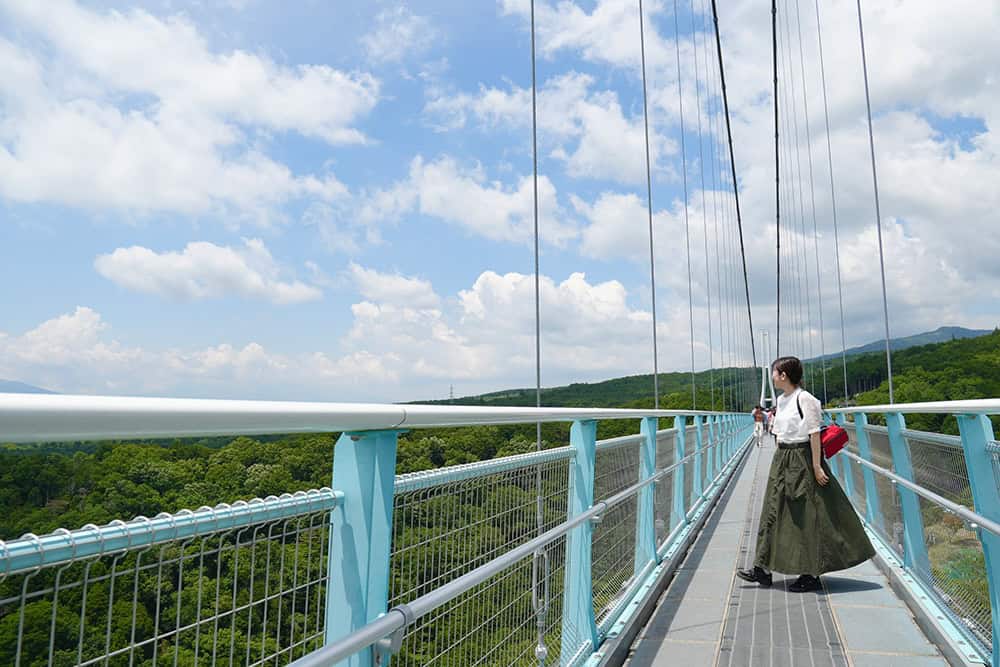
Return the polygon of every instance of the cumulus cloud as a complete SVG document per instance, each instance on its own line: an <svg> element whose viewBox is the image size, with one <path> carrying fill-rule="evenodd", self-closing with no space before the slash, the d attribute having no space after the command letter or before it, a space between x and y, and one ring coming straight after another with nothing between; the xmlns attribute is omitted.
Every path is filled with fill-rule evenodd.
<svg viewBox="0 0 1000 667"><path fill-rule="evenodd" d="M375 17L375 26L372 31L361 38L361 43L369 59L377 63L399 63L407 57L419 54L429 48L437 37L438 33L427 18L413 14L404 4L393 8L381 10Z"/></svg>
<svg viewBox="0 0 1000 667"><path fill-rule="evenodd" d="M1000 178L999 87L989 74L1000 53L1000 43L991 37L1000 29L1000 16L985 4L967 0L949 8L949 31L940 32L938 6L929 0L910 4L905 14L875 3L865 8L871 78L891 324L894 333L905 334L947 323L995 326L992 304L1000 294L996 258L1000 238L994 233L1000 201L994 183ZM783 273L788 281L783 299L784 328L810 331L799 339L804 346L811 337L818 352L820 302L825 306L826 346L839 339L835 273L832 265L833 215L814 10L792 4L778 17L783 56L783 95L795 86L797 127L790 122L793 101L783 101L782 244L797 255L783 257ZM856 14L853 5L833 5L822 8L837 209L844 271L848 345L880 337L880 277ZM728 4L720 16L752 298L757 326L773 329L775 242L773 115L769 52L760 48L760 34L770 34L770 15L750 1ZM609 67L636 76L638 48L626 37L637 30L634 4L613 0L599 0L585 9L572 3L535 3L540 53L550 57L565 53L596 67ZM606 192L590 198L574 197L573 206L585 221L580 237L582 254L595 258L630 257L641 263L647 230L632 222L644 215L640 199L628 193ZM713 305L741 306L742 280L731 207L718 235L723 262L721 281L731 287L720 296L713 285L716 233L703 234L700 193L692 186L686 208L690 219L695 308L707 306L707 286L717 295ZM678 111L672 15L653 2L646 21L653 123L676 123ZM681 71L687 129L694 125L695 80L702 80L703 121L724 132L715 108L720 100L704 95L704 80L716 78L712 36L690 31L681 21ZM686 263L676 244L683 243L684 202L674 201L656 212L657 276L668 292L666 310L681 306L674 297L686 290ZM817 282L812 229L814 200L823 264ZM528 4L520 0L499 0L503 12L525 18ZM695 182L700 167L688 142L689 187ZM797 21L802 20L805 73L799 72ZM810 281L811 307L804 292L807 273ZM709 244L708 276L703 248ZM697 24L704 8L695 7Z"/></svg>
<svg viewBox="0 0 1000 667"><path fill-rule="evenodd" d="M625 114L617 93L610 90L594 90L594 78L588 74L570 72L552 78L545 82L539 93L538 123L542 141L549 145L549 155L564 163L569 174L578 178L598 179L633 184L645 181L645 131L641 114ZM424 114L441 128L454 129L464 126L472 119L483 129L506 128L522 128L530 125L530 90L511 85L507 88L481 86L476 94L439 92L425 104ZM676 152L676 144L653 128L650 138L650 158L653 169L657 170L663 157Z"/></svg>
<svg viewBox="0 0 1000 667"><path fill-rule="evenodd" d="M62 391L90 393L166 393L224 397L247 396L344 400L411 400L428 396L428 388L453 382L474 391L529 383L534 374L534 277L526 274L484 272L467 288L441 298L427 280L352 264L350 270L362 298L351 307L353 321L347 333L329 349L279 353L256 341L215 343L204 347L151 349L119 342L98 312L83 306L22 333L0 332L0 376L22 378ZM628 290L618 281L591 282L580 272L559 280L541 276L543 377L546 384L582 379L647 371L652 315L631 305Z"/></svg>
<svg viewBox="0 0 1000 667"><path fill-rule="evenodd" d="M160 253L142 246L119 248L108 254L98 256L94 263L98 273L120 286L133 291L143 292L180 300L215 298L232 295L253 299L262 299L278 304L289 304L315 300L322 297L322 290L300 281L283 281L278 277L283 272L263 242L258 239L245 239L243 248L221 246L208 242L191 242L180 252L169 251Z"/></svg>
<svg viewBox="0 0 1000 667"><path fill-rule="evenodd" d="M445 221L474 234L496 241L527 242L533 235L533 185L530 177L519 177L515 186L488 180L483 166L462 167L453 157L445 156L433 161L427 161L420 155L411 160L408 176L391 187L363 194L357 219L372 224L396 221L401 217L415 212ZM542 240L557 245L563 245L577 234L575 228L562 219L554 185L546 176L540 176L538 182L540 233Z"/></svg>
<svg viewBox="0 0 1000 667"><path fill-rule="evenodd" d="M367 73L341 71L324 65L282 66L263 54L213 51L197 28L183 16L160 18L137 8L127 12L89 10L70 0L40 4L2 0L0 14L27 39L42 41L47 48L34 50L0 37L0 62L11 75L0 78L0 102L5 108L5 121L0 127L0 195L19 202L55 202L79 207L143 213L226 214L233 220L267 222L280 218L279 206L293 199L333 201L346 195L346 188L331 174L295 174L285 165L267 156L255 140L258 133L293 132L334 145L367 141L356 124L379 100L379 82Z"/></svg>

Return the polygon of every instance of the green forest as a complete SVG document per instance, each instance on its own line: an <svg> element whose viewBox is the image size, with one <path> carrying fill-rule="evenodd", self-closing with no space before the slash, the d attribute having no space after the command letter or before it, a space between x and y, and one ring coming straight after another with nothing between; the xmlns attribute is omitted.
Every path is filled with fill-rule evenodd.
<svg viewBox="0 0 1000 667"><path fill-rule="evenodd" d="M62 527L71 528L207 505L329 486L333 445L338 434L326 434L163 441L0 445L0 539L9 540L29 532L41 535ZM153 623L163 632L165 620L156 615L157 600L168 609L184 607L184 618L200 616L194 590L234 590L235 609L250 605L246 619L232 611L230 628L186 630L178 646L164 644L161 660L178 652L180 664L193 664L194 657L221 650L206 636L242 651L264 652L288 641L253 628L268 623L252 600L267 599L267 587L291 584L291 576L307 577L306 563L322 563L325 534L320 530L305 543L283 537L274 548L229 541L195 567L174 567L168 572L141 571L133 584L142 610L136 622L148 632ZM989 335L906 349L893 354L896 402L1000 397L1000 331ZM396 472L405 473L532 451L536 445L534 425L423 429L401 435ZM27 628L34 618L41 634L23 637L25 664L46 664L51 628L59 658L54 664L73 664L77 650L99 654L106 633L103 627L81 647L79 641L80 592L68 591L56 611L48 598L26 605ZM645 375L543 390L542 405L652 408L652 376ZM718 408L740 408L758 392L759 374L745 370L725 369L695 375L698 408L710 407L714 388ZM884 356L873 353L848 357L848 387L874 387L867 391L849 393L849 403L868 405L888 403ZM108 580L108 559L101 559L94 567L96 603L86 609L87 626L104 623L108 617L133 613L132 596L112 599L114 576ZM12 664L20 620L17 607L19 576L0 582L0 664ZM940 567L966 573L979 567L975 546L964 533L960 544L946 538L944 522L928 516L928 531L936 531ZM302 638L318 627L316 600L306 588L298 600L281 598L271 606L285 614L284 626ZM686 409L692 406L690 373L664 373L660 377L662 409ZM516 390L452 401L477 405L534 405L534 391ZM259 581L244 588L235 584L251 557L275 564L275 581ZM910 428L957 434L954 418L941 415L918 415L906 418ZM827 360L828 405L844 404L839 359ZM569 424L545 424L541 430L545 448L568 444ZM599 424L600 438L638 432L638 422L610 421ZM464 544L506 544L512 536L485 528L483 535L470 536ZM128 626L107 623L115 646L128 646ZM135 553L128 555L116 566L137 569ZM148 664L152 647L144 647L135 664ZM500 486L494 492L501 498L519 490ZM124 653L110 664L130 664ZM822 377L822 367L813 366L812 377ZM133 580L118 583L132 592ZM184 564L183 549L175 547L177 557ZM429 571L420 575L432 579L441 573ZM453 510L474 513L474 506ZM411 530L427 530L418 523Z"/></svg>

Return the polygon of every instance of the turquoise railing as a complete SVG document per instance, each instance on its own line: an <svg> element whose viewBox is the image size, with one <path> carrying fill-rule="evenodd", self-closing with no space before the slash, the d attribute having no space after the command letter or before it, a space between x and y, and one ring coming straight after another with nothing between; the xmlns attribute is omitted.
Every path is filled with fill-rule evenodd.
<svg viewBox="0 0 1000 667"><path fill-rule="evenodd" d="M831 417L848 429L851 439L845 453L829 460L882 555L902 572L901 584L912 589L910 601L932 606L926 617L933 618L944 641L961 653L961 658L1000 667L1000 461L1000 451L990 417L1000 416L1000 400L985 400L867 406L829 410ZM939 431L949 426L960 433L956 435L906 428L907 416L915 423L934 424Z"/></svg>
<svg viewBox="0 0 1000 667"><path fill-rule="evenodd" d="M409 664L597 664L623 636L645 597L669 574L745 453L752 423L746 415L700 412L355 405L0 395L0 440L10 442L308 432L343 432L334 448L332 488L121 521L0 542L0 659L14 665L171 664ZM405 475L394 474L399 432L409 428L569 421L569 446ZM637 420L639 433L597 442L597 420Z"/></svg>

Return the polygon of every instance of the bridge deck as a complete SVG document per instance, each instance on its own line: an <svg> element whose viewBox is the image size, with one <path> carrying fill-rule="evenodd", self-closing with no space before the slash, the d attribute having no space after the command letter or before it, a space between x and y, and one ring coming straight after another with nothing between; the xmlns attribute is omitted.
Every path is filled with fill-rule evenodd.
<svg viewBox="0 0 1000 667"><path fill-rule="evenodd" d="M734 577L736 565L752 565L757 522L774 445L752 450L736 482L730 487L660 600L653 616L634 642L627 663L632 667L668 665L769 666L789 665L814 667L837 666L944 666L948 663L920 631L906 605L893 593L882 573L870 562L850 570L823 577L825 591L797 595L786 590L794 578L775 574L774 586L767 590Z"/></svg>

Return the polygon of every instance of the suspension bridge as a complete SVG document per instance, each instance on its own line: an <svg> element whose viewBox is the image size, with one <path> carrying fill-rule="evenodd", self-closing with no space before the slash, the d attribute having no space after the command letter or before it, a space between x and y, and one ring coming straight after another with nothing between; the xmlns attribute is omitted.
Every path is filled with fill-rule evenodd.
<svg viewBox="0 0 1000 667"><path fill-rule="evenodd" d="M697 13L691 0L690 15L714 22L715 45L695 39L690 55L705 84L694 86L697 150L687 145L680 39L676 40L684 204L689 204L687 155L700 166L710 361L709 404L699 407L695 381L692 221L684 208L691 350L691 410L660 410L653 211L647 123L646 172L652 303L652 410L542 407L537 196L537 141L534 121L536 406L505 408L415 405L310 403L57 395L0 394L0 442L28 443L336 432L330 487L58 530L0 542L0 660L11 665L540 665L1000 665L1000 449L994 431L1000 398L922 403L895 403L877 177L861 5L857 3L874 193L873 224L878 231L889 404L831 407L850 399L829 120L824 108L843 378L829 377L827 363L810 364L807 379L825 403L825 419L848 429L850 444L829 460L834 477L850 499L878 553L872 562L824 577L821 591L793 594L780 576L768 589L736 579L734 569L751 564L763 489L775 443L752 436L751 404L768 399L767 346L756 347L718 13L714 0ZM821 261L814 161L802 52L805 37L799 1L777 0L771 4L774 93L777 323L774 351L814 358L812 330L824 331ZM415 429L537 424L536 451L397 475L399 434ZM955 420L959 435L907 428L908 416L931 414ZM543 449L542 424L568 424L568 441ZM642 0L635 32L640 43L644 99L647 90ZM598 426L625 422L632 435L598 439ZM959 563L939 546L960 543L966 556ZM817 48L823 59L819 1L814 3ZM532 103L535 99L534 18L532 5ZM827 341L820 335L819 359L827 359ZM719 184L732 188L732 198L719 196ZM715 251L707 241L710 209ZM826 107L825 67L819 81ZM712 204L704 198L710 173Z"/></svg>

